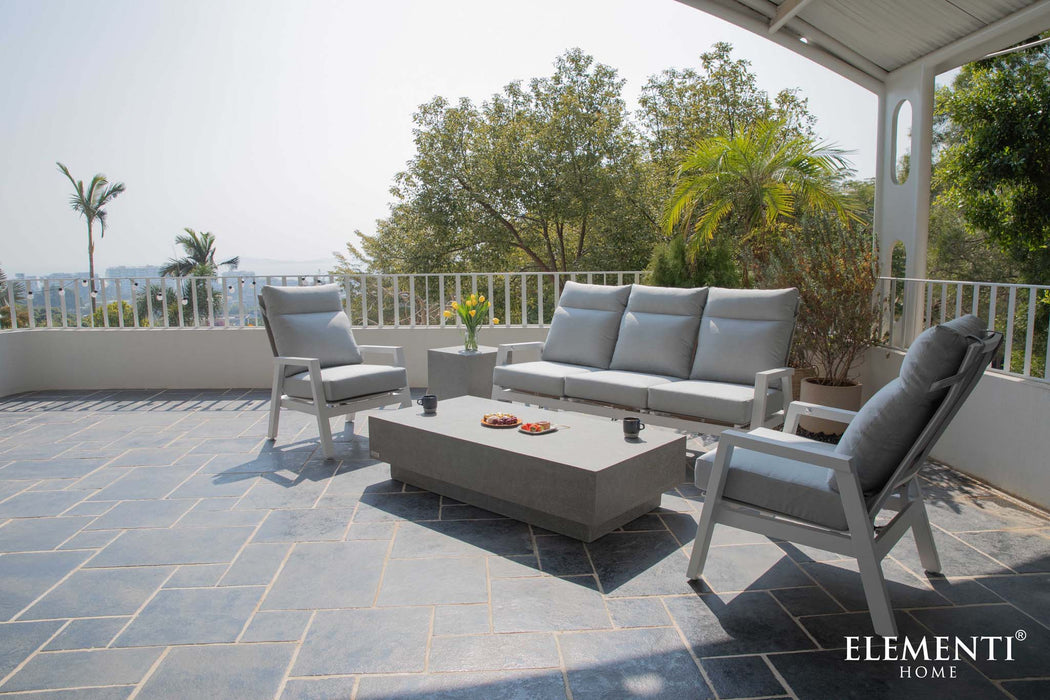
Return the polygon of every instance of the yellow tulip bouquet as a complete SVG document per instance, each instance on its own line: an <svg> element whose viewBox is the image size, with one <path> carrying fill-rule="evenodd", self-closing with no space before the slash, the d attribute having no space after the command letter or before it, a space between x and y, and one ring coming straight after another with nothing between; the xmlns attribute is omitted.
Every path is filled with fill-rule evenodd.
<svg viewBox="0 0 1050 700"><path fill-rule="evenodd" d="M479 329L486 321L486 314L490 307L490 303L484 295L472 294L462 302L452 301L449 308L443 312L445 318L452 318L454 313L460 319L464 326L464 351L475 352L479 349L477 338ZM492 324L499 324L499 318L492 318Z"/></svg>

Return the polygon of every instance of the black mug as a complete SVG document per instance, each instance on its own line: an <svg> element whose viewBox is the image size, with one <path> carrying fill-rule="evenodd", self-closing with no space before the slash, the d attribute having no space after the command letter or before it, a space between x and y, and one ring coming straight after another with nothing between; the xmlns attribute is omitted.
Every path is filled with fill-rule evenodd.
<svg viewBox="0 0 1050 700"><path fill-rule="evenodd" d="M423 407L423 411L424 415L436 415L438 400L437 396L433 394L427 394L422 396L422 398L417 401L417 404Z"/></svg>
<svg viewBox="0 0 1050 700"><path fill-rule="evenodd" d="M639 418L628 417L623 419L623 430L625 438L630 439L638 439L640 431L644 430L646 426L641 422Z"/></svg>

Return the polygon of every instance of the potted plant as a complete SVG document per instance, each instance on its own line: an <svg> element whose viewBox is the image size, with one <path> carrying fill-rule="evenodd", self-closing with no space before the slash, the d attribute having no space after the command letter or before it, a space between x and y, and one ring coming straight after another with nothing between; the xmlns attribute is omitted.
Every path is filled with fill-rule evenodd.
<svg viewBox="0 0 1050 700"><path fill-rule="evenodd" d="M461 301L452 301L450 305L451 309L446 309L443 313L445 318L458 317L464 327L464 352L478 352L478 332L480 328L486 321L486 315L491 305L484 295L473 294ZM499 324L499 318L493 318L491 322L495 325Z"/></svg>
<svg viewBox="0 0 1050 700"><path fill-rule="evenodd" d="M863 388L855 376L856 367L868 349L877 343L880 308L875 295L877 284L877 260L869 232L862 227L844 224L839 220L818 214L800 217L797 228L779 245L773 261L774 275L778 286L794 286L800 290L800 309L795 333L793 355L795 363L814 367L816 375L801 380L799 398L803 401L853 410L860 408ZM806 417L800 423L800 428L818 438L834 440L845 430L843 424Z"/></svg>

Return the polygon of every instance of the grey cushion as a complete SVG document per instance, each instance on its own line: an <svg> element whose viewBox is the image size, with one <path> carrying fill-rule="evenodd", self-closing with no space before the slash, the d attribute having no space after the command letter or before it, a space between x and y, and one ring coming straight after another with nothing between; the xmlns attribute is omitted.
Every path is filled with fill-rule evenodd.
<svg viewBox="0 0 1050 700"><path fill-rule="evenodd" d="M829 487L829 478L834 479L832 470L797 461L744 449L736 448L732 454L723 494L726 498L804 520L817 523L836 530L847 530L847 523L839 495ZM695 483L698 488L706 489L716 453L712 450L696 460L695 467ZM810 445L831 452L834 446L807 440Z"/></svg>
<svg viewBox="0 0 1050 700"><path fill-rule="evenodd" d="M565 396L640 409L646 408L648 404L648 389L653 386L679 381L674 377L626 371L607 370L570 375L565 378Z"/></svg>
<svg viewBox="0 0 1050 700"><path fill-rule="evenodd" d="M569 281L566 285L559 300L541 356L543 360L604 368L608 368L613 354L623 313L630 291L630 285L610 286L581 284Z"/></svg>
<svg viewBox="0 0 1050 700"><path fill-rule="evenodd" d="M321 370L321 374L325 397L328 402L337 402L374 394L400 390L408 385L406 368L381 365L356 364L329 367ZM313 399L308 372L301 372L285 379L284 386L285 393L290 396L307 399Z"/></svg>
<svg viewBox="0 0 1050 700"><path fill-rule="evenodd" d="M646 372L683 378L688 377L695 349L700 319L707 296L708 288L680 289L633 285L621 323L614 353L610 365L610 369Z"/></svg>
<svg viewBox="0 0 1050 700"><path fill-rule="evenodd" d="M358 364L362 362L362 357L354 338L350 321L342 309L338 284L311 287L263 287L261 294L265 308L266 320L278 355L319 359L322 367ZM290 367L285 371L288 376L303 371L298 367Z"/></svg>
<svg viewBox="0 0 1050 700"><path fill-rule="evenodd" d="M986 328L984 322L970 314L951 322L927 329L912 343L903 361L900 375L873 395L847 427L836 449L839 453L851 456L864 493L870 496L878 493L899 465L930 419L947 390L931 393L928 388L933 383L957 373L970 341L967 336L980 335ZM837 485L832 481L828 485L834 489Z"/></svg>
<svg viewBox="0 0 1050 700"><path fill-rule="evenodd" d="M750 423L755 389L753 385L695 380L690 380L656 386L649 389L648 406L651 410L695 417L726 424L743 425ZM768 389L767 394L767 411L769 415L781 408L783 399L782 392L776 389Z"/></svg>
<svg viewBox="0 0 1050 700"><path fill-rule="evenodd" d="M493 370L493 385L532 393L558 397L564 396L564 381L567 376L597 371L597 368L570 364L540 361L498 366Z"/></svg>
<svg viewBox="0 0 1050 700"><path fill-rule="evenodd" d="M798 290L794 288L775 290L748 290L711 287L700 325L697 350L689 378L754 385L756 372L785 366L793 332L798 304Z"/></svg>

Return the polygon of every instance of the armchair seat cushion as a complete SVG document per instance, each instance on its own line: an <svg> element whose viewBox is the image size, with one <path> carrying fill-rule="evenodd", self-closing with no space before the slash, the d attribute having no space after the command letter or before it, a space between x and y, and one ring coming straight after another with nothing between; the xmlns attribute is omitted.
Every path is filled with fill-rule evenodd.
<svg viewBox="0 0 1050 700"><path fill-rule="evenodd" d="M754 397L755 387L750 385L698 380L689 380L649 387L648 408L657 411L695 417L732 425L741 425L750 423ZM783 398L782 391L770 388L767 392L767 415L781 409Z"/></svg>
<svg viewBox="0 0 1050 700"><path fill-rule="evenodd" d="M650 387L680 381L673 377L638 372L610 370L571 375L565 378L565 395L572 398L582 399L639 409L648 408L648 391Z"/></svg>
<svg viewBox="0 0 1050 700"><path fill-rule="evenodd" d="M732 453L723 494L725 498L842 531L849 529L839 494L830 488L829 479L833 479L833 470L785 458L736 447ZM696 459L695 468L695 483L698 488L706 489L717 451L713 450ZM806 443L829 452L834 452L834 445L811 441Z"/></svg>
<svg viewBox="0 0 1050 700"><path fill-rule="evenodd" d="M383 365L355 364L321 368L321 376L326 402L339 402L368 395L400 390L408 385L406 368ZM306 399L313 399L309 371L302 371L285 379L284 390L288 396Z"/></svg>
<svg viewBox="0 0 1050 700"><path fill-rule="evenodd" d="M504 388L556 397L565 396L565 378L569 376L595 372L597 368L580 365L547 361L534 361L495 367L493 374L493 384Z"/></svg>

